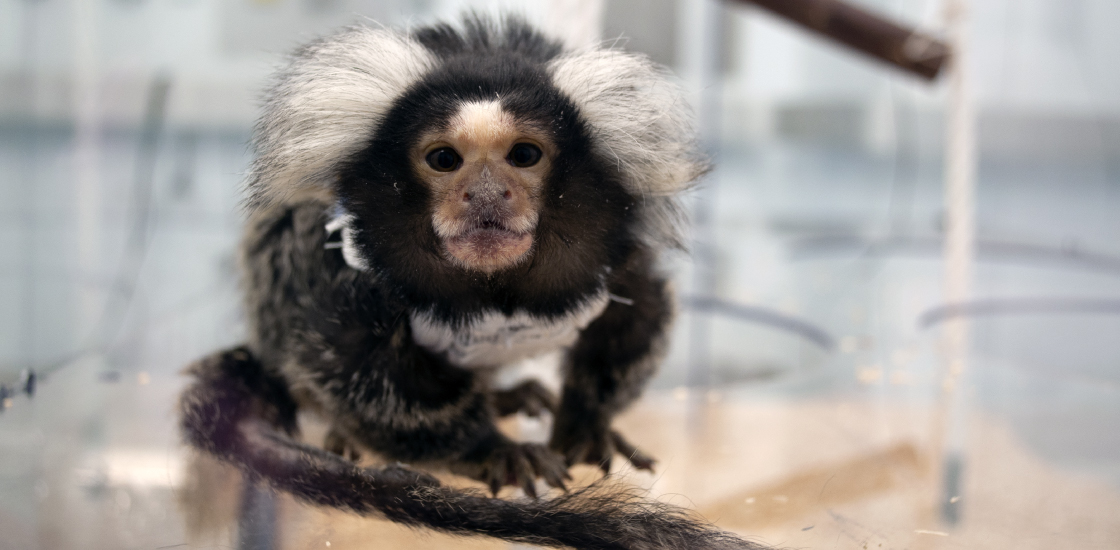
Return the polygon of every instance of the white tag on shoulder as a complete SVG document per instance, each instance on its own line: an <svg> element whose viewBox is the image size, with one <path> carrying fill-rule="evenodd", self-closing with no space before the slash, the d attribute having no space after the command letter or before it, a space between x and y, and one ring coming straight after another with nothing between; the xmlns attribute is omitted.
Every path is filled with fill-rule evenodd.
<svg viewBox="0 0 1120 550"><path fill-rule="evenodd" d="M332 211L332 217L325 226L328 236L340 231L342 257L348 266L360 271L369 271L369 266L361 256L354 241L354 231L351 226L355 217L340 206L336 205ZM339 248L338 243L327 242L326 248Z"/></svg>

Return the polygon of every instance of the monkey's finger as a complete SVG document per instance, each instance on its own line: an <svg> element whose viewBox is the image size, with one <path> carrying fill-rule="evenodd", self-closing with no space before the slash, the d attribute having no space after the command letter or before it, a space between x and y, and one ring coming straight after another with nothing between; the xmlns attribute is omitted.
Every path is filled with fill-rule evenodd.
<svg viewBox="0 0 1120 550"><path fill-rule="evenodd" d="M596 439L595 443L591 446L591 451L586 458L587 463L598 466L603 471L605 475L610 473L614 451L613 441L608 433Z"/></svg>
<svg viewBox="0 0 1120 550"><path fill-rule="evenodd" d="M525 401L522 411L528 416L535 418L540 416L544 408L541 402L535 398L530 398Z"/></svg>
<svg viewBox="0 0 1120 550"><path fill-rule="evenodd" d="M568 466L572 466L576 464L583 463L591 449L591 443L587 441L584 441L570 448L565 454L565 459Z"/></svg>
<svg viewBox="0 0 1120 550"><path fill-rule="evenodd" d="M537 381L531 380L530 390L533 394L538 408L542 408L549 411L550 413L555 414L558 406L556 398L550 391Z"/></svg>
<svg viewBox="0 0 1120 550"><path fill-rule="evenodd" d="M554 471L558 472L561 479L561 487L567 490L566 486L563 485L563 481L570 481L573 479L569 469L564 460L560 455L551 452L550 456L550 460L554 463L555 467Z"/></svg>
<svg viewBox="0 0 1120 550"><path fill-rule="evenodd" d="M519 487L524 491L526 495L532 498L537 498L534 483L535 478L532 465L527 455L529 450L522 446L510 452L508 460L507 484Z"/></svg>
<svg viewBox="0 0 1120 550"><path fill-rule="evenodd" d="M511 483L519 486L523 485L526 480L534 481L536 477L536 471L531 460L531 453L523 447L510 457L511 479L516 479Z"/></svg>
<svg viewBox="0 0 1120 550"><path fill-rule="evenodd" d="M558 488L565 492L569 492L564 480L565 477L570 478L565 469L563 476L555 471L555 470L547 469L542 474L542 476L548 484L552 487Z"/></svg>
<svg viewBox="0 0 1120 550"><path fill-rule="evenodd" d="M535 472L547 482L551 486L567 491L567 488L564 482L565 478L570 479L570 475L564 462L564 458L557 454L545 448L541 448L534 452L529 454L529 458L533 465Z"/></svg>
<svg viewBox="0 0 1120 550"><path fill-rule="evenodd" d="M605 475L610 473L610 469L612 464L612 460L611 453L604 453L604 456L598 461L598 465Z"/></svg>
<svg viewBox="0 0 1120 550"><path fill-rule="evenodd" d="M487 482L491 491L492 495L496 497L501 488L505 483L508 468L504 464L504 457L495 457L487 472Z"/></svg>
<svg viewBox="0 0 1120 550"><path fill-rule="evenodd" d="M656 460L640 451L638 448L626 440L619 432L612 430L611 433L612 442L617 452L627 457L631 464L636 468L651 471L656 463Z"/></svg>

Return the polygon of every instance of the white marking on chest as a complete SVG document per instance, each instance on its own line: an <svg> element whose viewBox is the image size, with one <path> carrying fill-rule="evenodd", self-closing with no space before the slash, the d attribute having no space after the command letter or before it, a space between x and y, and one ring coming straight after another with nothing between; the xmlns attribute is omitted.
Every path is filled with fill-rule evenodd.
<svg viewBox="0 0 1120 550"><path fill-rule="evenodd" d="M563 316L549 319L519 311L510 316L497 311L489 311L467 325L456 329L450 325L433 319L428 313L411 313L411 323L413 338L419 345L437 354L444 354L451 363L463 367L499 367L521 360L572 346L576 341L580 332L602 313L609 302L609 295L604 292L587 301L584 305Z"/></svg>

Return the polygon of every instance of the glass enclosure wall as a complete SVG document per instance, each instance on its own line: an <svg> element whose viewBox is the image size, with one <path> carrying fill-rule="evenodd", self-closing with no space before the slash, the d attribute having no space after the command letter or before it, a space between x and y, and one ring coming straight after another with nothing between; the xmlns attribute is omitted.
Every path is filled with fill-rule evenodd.
<svg viewBox="0 0 1120 550"><path fill-rule="evenodd" d="M645 399L619 424L661 458L662 475L634 478L654 496L698 509L721 527L787 547L1115 548L1120 542L1120 285L1120 4L1111 0L972 0L970 73L977 107L979 161L973 301L960 311L947 310L943 292L945 83L919 80L802 30L744 2L704 0L606 0L599 4L603 39L671 66L691 94L715 168L688 197L694 225L688 252L670 253L662 266L673 278L680 309L669 354ZM554 19L565 2L417 0L0 0L0 393L0 548L245 547L244 502L235 480L199 490L200 465L179 443L174 412L183 367L196 358L245 340L235 255L243 218L241 184L252 154L248 143L262 92L286 51L345 24L418 25L467 11L513 9L560 35L574 19ZM390 547L455 546L453 539L425 539L304 508L278 496L274 547L365 548L364 532L378 532ZM957 312L972 326L967 369L954 402L940 400L945 369L941 327ZM945 23L940 0L860 0L858 4L937 35ZM531 437L545 429L535 420L519 419L513 428ZM836 496L824 490L834 476L851 481ZM189 512L191 498L212 504L209 515Z"/></svg>

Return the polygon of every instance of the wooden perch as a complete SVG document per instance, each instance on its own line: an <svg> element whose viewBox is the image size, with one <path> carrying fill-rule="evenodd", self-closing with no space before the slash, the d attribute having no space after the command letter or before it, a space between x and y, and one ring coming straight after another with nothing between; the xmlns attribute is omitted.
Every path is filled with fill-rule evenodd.
<svg viewBox="0 0 1120 550"><path fill-rule="evenodd" d="M930 80L935 79L950 55L950 49L947 44L932 37L901 25L869 11L840 0L738 0L743 3L753 4L866 54L887 62L897 67Z"/></svg>

